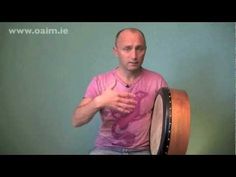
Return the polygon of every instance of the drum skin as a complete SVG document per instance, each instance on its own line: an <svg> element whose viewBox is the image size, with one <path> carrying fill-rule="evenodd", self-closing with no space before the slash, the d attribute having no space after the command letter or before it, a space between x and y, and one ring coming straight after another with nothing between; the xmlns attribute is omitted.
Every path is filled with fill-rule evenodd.
<svg viewBox="0 0 236 177"><path fill-rule="evenodd" d="M171 88L164 87L159 90L157 94L156 100L155 100L153 109L151 125L150 130L150 150L152 155L182 155L186 154L187 149L189 140L190 128L190 104L188 94L183 90Z"/></svg>

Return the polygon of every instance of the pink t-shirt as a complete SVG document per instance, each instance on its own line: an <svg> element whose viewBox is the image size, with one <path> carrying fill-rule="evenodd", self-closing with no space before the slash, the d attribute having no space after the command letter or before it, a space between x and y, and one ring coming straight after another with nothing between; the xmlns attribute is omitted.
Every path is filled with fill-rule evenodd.
<svg viewBox="0 0 236 177"><path fill-rule="evenodd" d="M133 112L129 113L122 113L118 111L107 108L100 110L100 112L102 123L99 133L96 140L96 147L122 147L136 149L145 149L149 147L149 129L150 127L152 110L155 98L158 91L161 87L167 87L167 83L162 76L158 73L142 68L142 71L140 75L131 85L127 86L119 77L116 73L116 68L108 72L95 76L92 80L88 87L84 97L90 98L94 98L99 95L110 86L116 82L116 84L113 90L120 91L125 91L133 93L136 95L137 104Z"/></svg>

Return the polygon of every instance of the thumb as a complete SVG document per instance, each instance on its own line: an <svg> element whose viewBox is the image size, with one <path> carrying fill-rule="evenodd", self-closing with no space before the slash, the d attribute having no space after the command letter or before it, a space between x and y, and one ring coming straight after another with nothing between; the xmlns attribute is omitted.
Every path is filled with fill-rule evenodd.
<svg viewBox="0 0 236 177"><path fill-rule="evenodd" d="M115 87L117 83L117 82L116 78L109 87L109 89L113 90Z"/></svg>

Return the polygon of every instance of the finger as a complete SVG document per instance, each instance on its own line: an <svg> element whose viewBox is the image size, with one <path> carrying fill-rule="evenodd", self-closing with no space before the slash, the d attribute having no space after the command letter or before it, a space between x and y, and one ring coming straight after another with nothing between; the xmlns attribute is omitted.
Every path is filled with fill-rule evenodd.
<svg viewBox="0 0 236 177"><path fill-rule="evenodd" d="M136 95L132 93L128 92L122 92L117 95L123 98L134 98L132 99L136 98Z"/></svg>
<svg viewBox="0 0 236 177"><path fill-rule="evenodd" d="M121 108L123 108L129 110L134 110L135 106L136 105L131 104L119 103L116 105Z"/></svg>
<svg viewBox="0 0 236 177"><path fill-rule="evenodd" d="M131 110L129 110L122 107L116 107L117 110L123 113L129 113L133 111Z"/></svg>
<svg viewBox="0 0 236 177"><path fill-rule="evenodd" d="M123 103L127 105L136 105L137 103L137 101L135 99L131 98L119 98L118 101L119 103Z"/></svg>

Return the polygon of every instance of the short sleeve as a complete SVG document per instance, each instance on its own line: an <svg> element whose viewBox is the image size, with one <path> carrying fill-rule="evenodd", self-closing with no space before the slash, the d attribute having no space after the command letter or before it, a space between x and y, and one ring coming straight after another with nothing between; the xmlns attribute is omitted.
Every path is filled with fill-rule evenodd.
<svg viewBox="0 0 236 177"><path fill-rule="evenodd" d="M84 95L84 98L92 98L92 99L99 95L99 90L98 86L99 86L97 77L93 77L95 78L92 78L91 82L90 82Z"/></svg>
<svg viewBox="0 0 236 177"><path fill-rule="evenodd" d="M161 87L168 87L168 85L165 79L162 77L161 83Z"/></svg>

